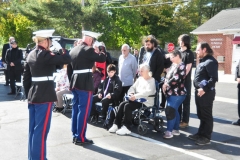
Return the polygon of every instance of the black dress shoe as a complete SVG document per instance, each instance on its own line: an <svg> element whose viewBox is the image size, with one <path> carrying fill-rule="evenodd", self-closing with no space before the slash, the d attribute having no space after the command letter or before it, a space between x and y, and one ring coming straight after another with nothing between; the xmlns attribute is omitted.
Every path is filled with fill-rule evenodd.
<svg viewBox="0 0 240 160"><path fill-rule="evenodd" d="M53 112L62 112L64 108L55 107L53 110Z"/></svg>
<svg viewBox="0 0 240 160"><path fill-rule="evenodd" d="M78 138L74 138L74 140L73 138L74 144L78 145L89 144L93 144L93 141L88 139L87 139L83 142L79 140L76 139Z"/></svg>
<svg viewBox="0 0 240 160"><path fill-rule="evenodd" d="M188 138L192 140L197 141L201 136L197 134L193 134L195 135L189 135Z"/></svg>
<svg viewBox="0 0 240 160"><path fill-rule="evenodd" d="M194 142L198 145L206 145L211 144L211 143L209 139L204 137L201 137Z"/></svg>
<svg viewBox="0 0 240 160"><path fill-rule="evenodd" d="M232 123L233 125L237 125L240 126L240 119L238 119L238 121Z"/></svg>
<svg viewBox="0 0 240 160"><path fill-rule="evenodd" d="M76 137L73 137L73 139L72 143L76 143L74 142L78 140L77 139Z"/></svg>
<svg viewBox="0 0 240 160"><path fill-rule="evenodd" d="M17 93L11 92L9 93L7 94L9 95L15 95Z"/></svg>

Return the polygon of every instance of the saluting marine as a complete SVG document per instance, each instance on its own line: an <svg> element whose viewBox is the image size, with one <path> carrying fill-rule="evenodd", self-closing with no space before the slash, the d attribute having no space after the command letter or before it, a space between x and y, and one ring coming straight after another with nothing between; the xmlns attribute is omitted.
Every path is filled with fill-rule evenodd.
<svg viewBox="0 0 240 160"><path fill-rule="evenodd" d="M58 65L67 64L71 62L71 57L67 54L57 55L52 53L49 49L51 45L51 36L55 30L42 30L32 33L35 34L33 40L36 44L36 48L28 55L26 64L24 72L25 72L24 77L25 82L32 83L28 93L28 98L29 120L29 133L28 156L28 160L46 160L46 141L50 126L52 110L52 103L57 100L56 94L54 88L53 73L55 70L55 66ZM28 84L24 83L25 87L28 91Z"/></svg>
<svg viewBox="0 0 240 160"><path fill-rule="evenodd" d="M94 142L86 138L87 119L88 119L91 110L92 102L92 96L94 89L92 70L92 68L95 62L106 62L106 57L104 52L100 50L100 54L96 53L92 47L95 41L101 34L93 32L86 31L81 32L84 34L81 45L76 46L70 51L70 55L72 60L71 65L68 65L68 73L70 77L71 75L70 88L74 96L72 102L73 102L72 115L72 125L73 143L77 144L92 143Z"/></svg>

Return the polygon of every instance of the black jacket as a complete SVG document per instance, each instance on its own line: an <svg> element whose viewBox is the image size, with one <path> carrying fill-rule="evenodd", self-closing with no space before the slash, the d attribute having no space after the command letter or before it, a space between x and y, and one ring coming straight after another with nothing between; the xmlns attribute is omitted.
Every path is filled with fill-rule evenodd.
<svg viewBox="0 0 240 160"><path fill-rule="evenodd" d="M24 64L23 80L23 84L26 97L28 97L28 93L30 88L31 88L32 80L31 82L31 77L32 77L29 65L28 65L26 61Z"/></svg>
<svg viewBox="0 0 240 160"><path fill-rule="evenodd" d="M160 50L162 49L156 48L152 55L149 63L150 69L150 70L152 73L152 77L159 82L160 82L160 78L162 73L164 69L164 64L165 54ZM143 46L140 50L138 62L138 66L139 65L143 63L143 58L146 53L145 49L144 48Z"/></svg>
<svg viewBox="0 0 240 160"><path fill-rule="evenodd" d="M21 49L18 49L18 47L16 48L12 48L8 49L6 53L5 60L7 64L7 70L13 69L16 70L22 70L22 66L21 62L23 59L23 54ZM13 62L15 66L11 67L13 66L10 66L10 63Z"/></svg>
<svg viewBox="0 0 240 160"><path fill-rule="evenodd" d="M2 62L5 62L6 63L5 59L7 50L10 48L10 44L8 43L7 43L3 45L2 54Z"/></svg>
<svg viewBox="0 0 240 160"><path fill-rule="evenodd" d="M237 66L236 65L235 76L235 81L237 81L237 78L240 78L240 59ZM240 83L238 83L238 88L240 88Z"/></svg>
<svg viewBox="0 0 240 160"><path fill-rule="evenodd" d="M114 101L116 106L117 105L119 104L119 98L121 97L119 97L122 91L122 83L118 76L115 74L111 79L107 90L106 95L109 93L111 94L111 97ZM99 85L98 90L98 94L101 93L103 97L104 96L104 92L106 88L108 83L109 77L108 77Z"/></svg>
<svg viewBox="0 0 240 160"><path fill-rule="evenodd" d="M97 54L92 47L88 46L84 43L82 43L82 44L75 47L70 51L70 55L72 60L71 65L68 65L68 76L71 77L70 80L70 89L76 88L77 89L87 91L94 91L93 77L92 72L83 73L79 74L73 74L74 69L75 70L92 69L93 66L95 62L105 62L106 60L106 56L103 54Z"/></svg>
<svg viewBox="0 0 240 160"><path fill-rule="evenodd" d="M31 86L28 93L28 102L31 103L41 103L52 102L57 101L57 100L54 81L51 80L47 81L42 81L38 82L34 81L31 81L31 77L38 77L53 76L53 74L55 70L56 65L58 65L67 64L71 62L71 57L67 54L60 55L54 54L40 46L36 47L38 48L30 52L27 58L27 61L25 65L25 68L23 76L24 83L24 88L28 88L30 82L31 82Z"/></svg>
<svg viewBox="0 0 240 160"><path fill-rule="evenodd" d="M112 60L111 56L109 52L106 52L106 69L108 65L113 63Z"/></svg>
<svg viewBox="0 0 240 160"><path fill-rule="evenodd" d="M200 58L200 62L196 68L195 72L194 81L194 86L196 89L203 88L204 92L208 92L214 89L215 89L215 84L218 80L218 63L216 59L212 56L208 56L208 55L201 59ZM204 80L208 81L207 82L207 85L203 87L200 87L200 83Z"/></svg>

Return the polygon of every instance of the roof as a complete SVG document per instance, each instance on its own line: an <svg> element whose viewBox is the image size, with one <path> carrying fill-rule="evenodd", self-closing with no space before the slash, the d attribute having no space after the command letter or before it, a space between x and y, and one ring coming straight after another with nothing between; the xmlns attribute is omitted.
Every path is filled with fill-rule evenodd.
<svg viewBox="0 0 240 160"><path fill-rule="evenodd" d="M191 33L196 34L204 34L219 33L223 33L224 30L235 30L236 32L236 29L240 31L240 8L231 8L233 9L229 9L223 10L221 11L209 20L191 32Z"/></svg>

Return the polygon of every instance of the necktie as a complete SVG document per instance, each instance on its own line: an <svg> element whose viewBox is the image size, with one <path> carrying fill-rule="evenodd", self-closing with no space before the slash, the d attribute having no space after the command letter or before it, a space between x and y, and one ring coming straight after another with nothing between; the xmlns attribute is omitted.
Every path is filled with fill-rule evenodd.
<svg viewBox="0 0 240 160"><path fill-rule="evenodd" d="M110 81L110 78L109 78L106 88L104 91L104 97L105 97L107 92Z"/></svg>

